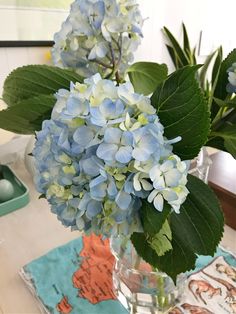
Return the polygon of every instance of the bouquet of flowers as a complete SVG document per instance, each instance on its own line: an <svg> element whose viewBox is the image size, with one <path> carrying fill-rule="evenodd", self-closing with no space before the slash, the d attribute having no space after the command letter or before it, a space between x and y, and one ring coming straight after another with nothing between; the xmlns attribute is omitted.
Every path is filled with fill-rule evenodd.
<svg viewBox="0 0 236 314"><path fill-rule="evenodd" d="M141 40L143 20L136 0L77 0L72 4L70 14L60 30L55 36L55 44L52 51L53 60L56 66L42 66L32 65L16 69L5 81L3 98L9 106L7 110L0 113L0 127L20 133L32 133L36 130L36 144L33 154L35 158L37 174L35 179L38 191L46 198L51 205L52 211L65 226L88 233L93 232L108 237L112 235L123 235L130 238L139 255L150 264L171 276L175 280L177 274L193 269L198 254L213 255L222 236L224 219L217 199L212 190L199 179L188 174L190 160L196 157L208 138L211 122L209 109L195 76L200 65L187 65L168 75L167 65L150 62L140 62L132 64L134 52ZM235 64L229 69L230 81L229 90L235 92ZM227 75L226 71L220 74L226 78L222 83L222 89L226 89Z"/></svg>

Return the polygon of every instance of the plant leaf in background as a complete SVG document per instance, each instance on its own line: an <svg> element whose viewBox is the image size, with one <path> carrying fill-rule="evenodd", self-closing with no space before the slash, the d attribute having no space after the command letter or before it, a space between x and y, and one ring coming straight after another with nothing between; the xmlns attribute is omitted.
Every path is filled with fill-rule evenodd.
<svg viewBox="0 0 236 314"><path fill-rule="evenodd" d="M0 127L9 131L21 134L34 134L36 131L41 129L42 121L50 118L52 109L57 99L52 95L39 95L34 97L20 101L17 105L8 107L8 109L0 111Z"/></svg>
<svg viewBox="0 0 236 314"><path fill-rule="evenodd" d="M58 90L62 88L69 89L71 81L74 82L82 82L82 78L77 74L71 70L67 70L52 66L44 65L29 65L18 68L10 73L6 79L4 83L3 92L3 99L8 106L12 106L25 99L40 95L51 95L58 91Z"/></svg>
<svg viewBox="0 0 236 314"><path fill-rule="evenodd" d="M152 62L137 62L130 66L127 71L128 74L131 82L134 87L135 92L146 95L152 94L158 85L165 80L168 74L168 70L166 64L159 64Z"/></svg>
<svg viewBox="0 0 236 314"><path fill-rule="evenodd" d="M185 53L189 54L190 52L191 54L191 49L189 39L186 28L184 23L182 23L183 35L183 45Z"/></svg>
<svg viewBox="0 0 236 314"><path fill-rule="evenodd" d="M211 117L214 122L215 115L216 116L219 112L219 107L214 101L214 96L218 83L218 81L220 73L221 66L223 54L222 47L220 47L217 51L216 59L215 60L212 71L212 78L208 100L209 107L211 111ZM225 86L225 91L226 89L226 84Z"/></svg>
<svg viewBox="0 0 236 314"><path fill-rule="evenodd" d="M224 141L224 145L228 152L235 158L236 158L236 124L227 124L218 131L212 132L212 136L219 137L223 139Z"/></svg>
<svg viewBox="0 0 236 314"><path fill-rule="evenodd" d="M168 40L175 52L179 67L182 67L190 64L190 59L188 55L184 49L182 49L180 45L176 39L168 29L169 28L163 27L163 31L165 36ZM190 43L184 43L188 45ZM186 37L185 40L186 42Z"/></svg>
<svg viewBox="0 0 236 314"><path fill-rule="evenodd" d="M220 240L223 234L224 218L218 201L213 191L203 182L199 179L189 174L188 179L187 187L190 192L186 200L182 205L180 209L180 214L172 212L169 218L169 222L172 234L172 249L165 253L164 256L158 256L156 251L146 242L147 234L143 233L134 233L131 238L133 244L138 254L142 256L148 263L152 264L160 270L165 272L175 280L178 273L185 272L194 268L197 254L208 255L213 255ZM161 214L157 210L156 214L157 216Z"/></svg>
<svg viewBox="0 0 236 314"><path fill-rule="evenodd" d="M215 51L211 54L208 56L207 57L201 69L200 70L199 79L201 88L204 90L206 89L207 79L207 73L209 66L214 58L215 55L217 50Z"/></svg>
<svg viewBox="0 0 236 314"><path fill-rule="evenodd" d="M228 56L225 58L221 64L218 78L214 94L214 97L221 99L225 99L228 93L227 94L226 86L228 83L228 75L227 71L236 60L236 49L234 49L234 50L230 52Z"/></svg>
<svg viewBox="0 0 236 314"><path fill-rule="evenodd" d="M170 139L181 135L182 140L174 145L174 152L183 160L192 159L197 156L201 148L206 142L210 127L210 123L208 107L206 102L195 78L196 71L198 70L199 66L187 66L178 70L172 74L162 83L158 86L151 99L153 106L157 109L157 113L161 121L165 128L165 136Z"/></svg>

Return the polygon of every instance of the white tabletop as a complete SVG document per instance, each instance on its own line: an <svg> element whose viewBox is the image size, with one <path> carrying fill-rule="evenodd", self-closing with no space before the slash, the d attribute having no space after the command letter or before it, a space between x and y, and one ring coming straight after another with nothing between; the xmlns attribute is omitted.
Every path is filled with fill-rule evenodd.
<svg viewBox="0 0 236 314"><path fill-rule="evenodd" d="M31 177L25 170L23 163L19 163L13 167L17 175L26 183L30 190L30 203L25 207L7 215L0 217L0 240L4 241L0 245L0 314L36 314L41 313L34 298L18 274L20 268L34 259L44 254L50 250L79 236L78 232L71 232L60 224L55 215L51 213L47 201L38 199L39 194L35 191ZM236 253L236 231L226 226L222 244Z"/></svg>

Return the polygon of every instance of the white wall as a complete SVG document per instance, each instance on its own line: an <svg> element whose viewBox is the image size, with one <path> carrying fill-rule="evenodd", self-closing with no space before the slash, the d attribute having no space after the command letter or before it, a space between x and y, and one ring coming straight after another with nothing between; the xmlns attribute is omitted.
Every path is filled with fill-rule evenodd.
<svg viewBox="0 0 236 314"><path fill-rule="evenodd" d="M229 0L225 1L219 0L200 0L196 1L190 0L139 0L143 16L150 18L145 21L143 30L144 36L141 46L136 55L136 60L153 60L151 61L170 63L163 39L161 30L165 25L177 38L181 39L181 23L184 22L188 30L191 44L193 46L198 42L200 30L203 30L202 43L200 53L200 60L204 56L208 55L214 49L223 44L225 57L236 45L235 26L236 0Z"/></svg>
<svg viewBox="0 0 236 314"><path fill-rule="evenodd" d="M61 23L65 20L69 13L65 10L54 9L19 8L16 10L9 6L0 6L0 25L7 25L7 32L4 27L0 27L0 39L3 40L52 40L54 33L58 31L61 27Z"/></svg>

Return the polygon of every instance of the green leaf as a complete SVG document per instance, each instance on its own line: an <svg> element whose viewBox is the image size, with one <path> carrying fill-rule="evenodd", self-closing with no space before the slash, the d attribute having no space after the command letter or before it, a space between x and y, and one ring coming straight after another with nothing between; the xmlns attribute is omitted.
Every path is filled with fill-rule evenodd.
<svg viewBox="0 0 236 314"><path fill-rule="evenodd" d="M227 125L225 126L218 131L215 131L210 134L213 136L218 137L218 136L223 138L226 139L236 140L236 125L229 125L225 124Z"/></svg>
<svg viewBox="0 0 236 314"><path fill-rule="evenodd" d="M228 83L228 75L227 71L236 60L236 49L234 49L226 58L222 63L221 65L217 83L216 86L214 94L214 97L221 99L225 99L228 93L227 92L226 87Z"/></svg>
<svg viewBox="0 0 236 314"><path fill-rule="evenodd" d="M189 40L187 31L184 23L182 23L183 35L183 44L184 50L187 55L190 54L191 54L191 49Z"/></svg>
<svg viewBox="0 0 236 314"><path fill-rule="evenodd" d="M131 240L136 250L141 257L153 266L165 272L175 280L178 273L185 272L194 268L196 259L198 254L205 255L213 255L223 234L224 218L218 201L214 193L206 184L196 177L189 175L188 180L187 187L190 192L186 200L180 209L180 214L172 213L169 218L169 221L172 233L172 250L168 251L164 256L158 256L148 242L148 237L143 233L136 233L132 235Z"/></svg>
<svg viewBox="0 0 236 314"><path fill-rule="evenodd" d="M223 56L223 52L222 47L220 47L216 50L217 54L213 67L212 72L212 87L214 86L216 87L217 82L219 75L221 67L222 60Z"/></svg>
<svg viewBox="0 0 236 314"><path fill-rule="evenodd" d="M171 216L171 228L173 233L177 234L180 240L187 243L195 253L205 255L213 255L220 240L223 234L224 218L219 202L211 188L202 181L194 176L188 174L188 180L187 187L190 192L186 200L180 209L180 214L173 213Z"/></svg>
<svg viewBox="0 0 236 314"><path fill-rule="evenodd" d="M207 57L200 71L199 77L200 83L202 89L205 89L205 85L206 75L210 64L212 60L216 53L216 51L213 52L213 53L208 56Z"/></svg>
<svg viewBox="0 0 236 314"><path fill-rule="evenodd" d="M223 55L222 48L221 46L218 50L218 54L217 54L213 68L212 74L212 78L211 87L210 96L208 100L208 104L210 109L211 109L211 119L213 120L218 113L219 111L219 107L215 102L213 99L215 94L217 93L216 89L218 88L218 82L220 75L221 71L222 53ZM226 90L226 85L225 88Z"/></svg>
<svg viewBox="0 0 236 314"><path fill-rule="evenodd" d="M157 113L161 122L165 128L165 136L170 139L179 136L183 137L181 141L174 145L174 152L179 155L181 159L192 159L197 156L201 148L206 142L210 127L210 123L208 107L197 82L195 76L199 66L187 66L178 70L169 76L163 83L159 85L151 98L152 105L157 109Z"/></svg>
<svg viewBox="0 0 236 314"><path fill-rule="evenodd" d="M182 68L182 65L180 66L178 61L177 58L176 54L173 48L170 46L166 44L166 47L170 56L171 59L176 69L180 68L181 66Z"/></svg>
<svg viewBox="0 0 236 314"><path fill-rule="evenodd" d="M152 203L151 205L148 201L143 200L142 202L141 215L144 231L146 233L150 236L154 236L159 232L167 218L170 213L171 209L169 205L166 203L164 203L164 208L162 212L157 211L154 207Z"/></svg>
<svg viewBox="0 0 236 314"><path fill-rule="evenodd" d="M178 238L173 237L172 244L173 249L169 251L163 256L159 257L154 249L149 244L144 233L132 233L131 240L133 245L138 255L140 256L148 263L153 267L166 272L175 282L177 274L182 273L180 272L185 272L194 268L197 256L189 248L185 243L179 243Z"/></svg>
<svg viewBox="0 0 236 314"><path fill-rule="evenodd" d="M156 253L158 256L162 256L167 252L172 249L172 243L171 245L172 235L171 230L169 225L168 220L166 220L163 225L160 231L152 238L148 241L152 249L154 249Z"/></svg>
<svg viewBox="0 0 236 314"><path fill-rule="evenodd" d="M227 124L227 122L226 121L226 126L222 127L219 131L215 131L211 133L212 136L219 137L223 139L224 141L224 145L225 149L224 150L228 151L235 159L236 157L236 124L230 125L232 124Z"/></svg>
<svg viewBox="0 0 236 314"><path fill-rule="evenodd" d="M234 99L230 100L223 100L216 98L214 98L214 100L217 104L218 106L222 107L235 108L236 110L236 96Z"/></svg>
<svg viewBox="0 0 236 314"><path fill-rule="evenodd" d="M189 65L190 63L190 61L184 50L181 47L176 39L169 30L165 27L163 29L164 34L169 41L175 51L176 54L178 58L182 64L182 66Z"/></svg>
<svg viewBox="0 0 236 314"><path fill-rule="evenodd" d="M192 53L192 63L193 65L197 65L196 54L196 47L194 47Z"/></svg>
<svg viewBox="0 0 236 314"><path fill-rule="evenodd" d="M136 251L139 256L153 267L155 268L157 267L158 259L159 258L157 254L154 249L152 249L149 243L145 234L144 233L140 233L134 232L131 236L131 240L134 247Z"/></svg>
<svg viewBox="0 0 236 314"><path fill-rule="evenodd" d="M24 134L34 134L35 131L41 129L41 125L43 120L50 118L51 112L54 105L57 99L52 95L41 95L39 96L33 97L29 99L23 100L15 106L11 106L5 110L0 111L0 128L17 133Z"/></svg>
<svg viewBox="0 0 236 314"><path fill-rule="evenodd" d="M42 94L45 95L55 94L58 90L62 88L69 89L71 81L74 82L81 82L82 78L77 74L70 70L62 69L57 67L44 65L29 65L18 68L10 73L6 79L4 83L3 92L3 98L8 106L16 105L19 101L37 96Z"/></svg>
<svg viewBox="0 0 236 314"><path fill-rule="evenodd" d="M146 95L153 93L157 86L166 79L168 72L168 70L166 64L159 64L151 62L137 62L132 65L128 68L127 72L129 76L130 80L134 87L135 92L140 93Z"/></svg>
<svg viewBox="0 0 236 314"><path fill-rule="evenodd" d="M231 139L227 138L226 140L225 138L224 145L228 153L229 152L236 160L236 141L235 139Z"/></svg>
<svg viewBox="0 0 236 314"><path fill-rule="evenodd" d="M168 252L158 260L158 266L161 270L166 272L174 279L180 270L185 271L189 270L195 266L196 254L207 255L213 255L214 254L223 234L224 220L223 214L219 204L219 202L214 193L206 184L196 177L189 175L188 180L187 187L190 192L186 200L180 209L180 214L172 213L170 220L170 224L174 241L172 241L173 250Z"/></svg>

